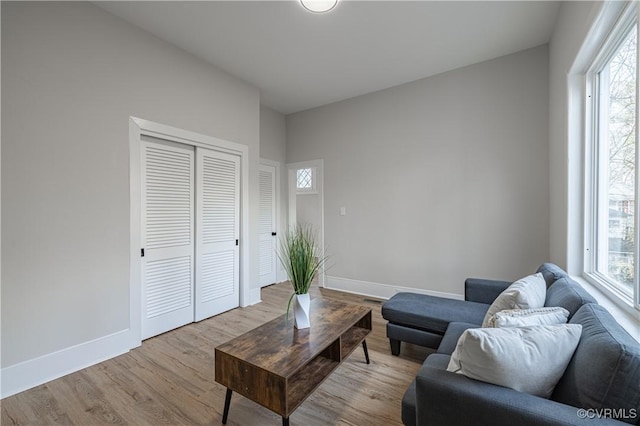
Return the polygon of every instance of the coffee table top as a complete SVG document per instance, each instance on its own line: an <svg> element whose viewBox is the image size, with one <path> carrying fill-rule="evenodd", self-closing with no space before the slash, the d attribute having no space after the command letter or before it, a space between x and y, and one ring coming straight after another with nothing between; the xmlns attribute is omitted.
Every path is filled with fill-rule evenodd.
<svg viewBox="0 0 640 426"><path fill-rule="evenodd" d="M293 326L293 315L291 311L287 322L285 314L228 342L219 346L215 349L285 378L292 376L298 369L323 351L350 328L359 320L372 310L368 307L318 298L311 300L310 315L310 328L299 330Z"/></svg>

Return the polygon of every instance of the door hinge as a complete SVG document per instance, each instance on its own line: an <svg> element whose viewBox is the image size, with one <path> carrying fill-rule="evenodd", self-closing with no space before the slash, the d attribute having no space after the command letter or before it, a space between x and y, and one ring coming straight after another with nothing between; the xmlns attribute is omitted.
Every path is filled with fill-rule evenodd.
<svg viewBox="0 0 640 426"><path fill-rule="evenodd" d="M144 257L145 256L145 252L144 250L146 249L142 248L141 249L141 257Z"/></svg>

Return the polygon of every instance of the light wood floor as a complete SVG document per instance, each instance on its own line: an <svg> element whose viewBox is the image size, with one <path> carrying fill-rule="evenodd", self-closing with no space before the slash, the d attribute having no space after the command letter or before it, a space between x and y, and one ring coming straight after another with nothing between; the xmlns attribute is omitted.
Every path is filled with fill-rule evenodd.
<svg viewBox="0 0 640 426"><path fill-rule="evenodd" d="M120 356L2 400L1 425L52 425L57 424L84 425L119 424L144 425L220 425L226 389L214 381L214 347L284 313L291 288L286 282L262 289L262 303L246 308L239 308L206 320L192 324L144 341L142 346ZM290 425L400 425L401 398L429 351L424 348L403 344L401 357L392 357L385 334L385 322L380 315L380 304L365 297L312 287L312 297L322 297L371 306L373 313L373 331L367 340L371 361L370 365L365 364L362 350L356 350L290 417ZM228 425L280 425L282 419L268 410L234 393L228 420Z"/></svg>

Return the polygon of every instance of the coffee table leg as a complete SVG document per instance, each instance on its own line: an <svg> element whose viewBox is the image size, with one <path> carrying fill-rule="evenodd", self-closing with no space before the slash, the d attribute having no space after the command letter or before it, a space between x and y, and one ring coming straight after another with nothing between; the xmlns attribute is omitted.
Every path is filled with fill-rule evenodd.
<svg viewBox="0 0 640 426"><path fill-rule="evenodd" d="M362 344L366 361L367 364L370 364L370 361L367 347L366 340L363 340Z"/></svg>
<svg viewBox="0 0 640 426"><path fill-rule="evenodd" d="M282 417L282 425L285 426L289 426L289 418Z"/></svg>
<svg viewBox="0 0 640 426"><path fill-rule="evenodd" d="M226 424L227 422L228 415L232 394L232 390L229 388L227 388L225 400L225 404L223 414L222 420L222 424Z"/></svg>

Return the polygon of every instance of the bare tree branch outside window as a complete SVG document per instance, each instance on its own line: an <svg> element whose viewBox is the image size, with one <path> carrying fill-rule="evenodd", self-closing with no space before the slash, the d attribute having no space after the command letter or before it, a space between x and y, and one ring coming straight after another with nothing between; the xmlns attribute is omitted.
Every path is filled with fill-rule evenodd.
<svg viewBox="0 0 640 426"><path fill-rule="evenodd" d="M608 142L608 183L606 188L608 200L608 224L601 224L608 227L608 264L605 273L631 291L635 277L635 224L634 219L636 168L636 106L637 28L633 28L608 64L608 93L603 93L601 102L608 102L607 131L609 140L601 142Z"/></svg>

